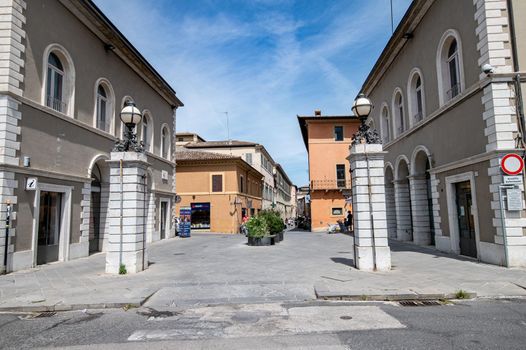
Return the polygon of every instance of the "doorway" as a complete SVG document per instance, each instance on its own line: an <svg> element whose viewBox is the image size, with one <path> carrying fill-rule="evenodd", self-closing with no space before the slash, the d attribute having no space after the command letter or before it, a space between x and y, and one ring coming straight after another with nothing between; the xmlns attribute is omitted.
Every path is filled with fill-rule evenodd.
<svg viewBox="0 0 526 350"><path fill-rule="evenodd" d="M477 258L476 238L474 221L474 217L472 211L472 197L470 181L464 181L455 184L457 213L458 218L459 236L460 254L463 255Z"/></svg>
<svg viewBox="0 0 526 350"><path fill-rule="evenodd" d="M166 233L167 229L167 222L168 206L168 202L164 201L160 201L160 239L165 239L167 235Z"/></svg>
<svg viewBox="0 0 526 350"><path fill-rule="evenodd" d="M210 218L211 217L210 212L210 203L191 203L191 229L202 230L210 230L211 225Z"/></svg>
<svg viewBox="0 0 526 350"><path fill-rule="evenodd" d="M93 173L92 176L91 188L90 201L90 216L89 239L89 253L100 252L101 220L101 192L100 169L97 174ZM98 169L97 165L96 167L97 171Z"/></svg>
<svg viewBox="0 0 526 350"><path fill-rule="evenodd" d="M37 252L36 256L37 264L38 265L54 262L59 260L59 253L62 218L62 193L45 191L40 191L38 228L37 239Z"/></svg>

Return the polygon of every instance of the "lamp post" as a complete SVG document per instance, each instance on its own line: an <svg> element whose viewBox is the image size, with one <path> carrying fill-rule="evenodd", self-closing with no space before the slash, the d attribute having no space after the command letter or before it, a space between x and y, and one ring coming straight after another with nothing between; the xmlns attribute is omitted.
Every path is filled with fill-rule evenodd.
<svg viewBox="0 0 526 350"><path fill-rule="evenodd" d="M142 116L140 110L136 107L135 103L131 101L127 101L124 106L120 113L120 118L126 127L123 133L123 140L118 140L114 147L114 151L119 152L123 152L134 151L140 153L144 153L144 145L142 141L138 142L136 136L134 132L135 126L141 122Z"/></svg>
<svg viewBox="0 0 526 350"><path fill-rule="evenodd" d="M371 101L362 93L360 93L354 102L352 108L354 115L358 117L361 123L359 127L358 132L353 135L352 142L353 145L366 143L369 144L381 144L380 138L376 130L370 128L366 123L366 121L373 107Z"/></svg>

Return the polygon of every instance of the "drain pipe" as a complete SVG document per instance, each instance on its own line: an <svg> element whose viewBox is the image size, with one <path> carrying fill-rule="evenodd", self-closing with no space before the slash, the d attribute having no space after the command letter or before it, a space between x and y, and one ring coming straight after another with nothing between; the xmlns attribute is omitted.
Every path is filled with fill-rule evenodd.
<svg viewBox="0 0 526 350"><path fill-rule="evenodd" d="M144 189L143 194L144 192L144 199L143 204L144 208L143 214L144 212L143 233L143 241L142 260L142 269L144 272L145 266L145 258L146 238L147 218L147 210L149 203L149 201L147 204L147 176L143 174Z"/></svg>
<svg viewBox="0 0 526 350"><path fill-rule="evenodd" d="M373 267L375 272L377 269L376 257L375 234L374 219L373 215L372 198L371 186L370 177L370 170L369 159L367 155L367 152L365 152L365 156L367 167L367 179L368 193L369 211L371 227L371 238L373 258Z"/></svg>
<svg viewBox="0 0 526 350"><path fill-rule="evenodd" d="M120 159L120 239L119 260L119 270L122 265L123 245L123 161L124 160Z"/></svg>

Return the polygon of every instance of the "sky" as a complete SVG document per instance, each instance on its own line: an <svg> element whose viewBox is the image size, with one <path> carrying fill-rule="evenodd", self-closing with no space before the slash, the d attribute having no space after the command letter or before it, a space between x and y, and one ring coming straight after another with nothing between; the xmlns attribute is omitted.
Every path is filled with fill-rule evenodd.
<svg viewBox="0 0 526 350"><path fill-rule="evenodd" d="M227 140L229 131L231 139L257 142L264 145L276 162L281 164L294 184L301 186L309 184L307 154L296 115L313 115L314 109L320 109L324 115L350 115L353 100L391 35L390 0L175 0L95 0L96 4L127 38L171 85L185 106L177 110L177 132L186 131L195 132L207 140ZM412 0L392 0L395 28Z"/></svg>

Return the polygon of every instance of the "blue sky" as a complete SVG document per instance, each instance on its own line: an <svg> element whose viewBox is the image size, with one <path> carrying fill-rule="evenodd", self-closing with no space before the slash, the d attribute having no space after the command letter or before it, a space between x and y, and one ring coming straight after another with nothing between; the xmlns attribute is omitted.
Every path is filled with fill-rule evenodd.
<svg viewBox="0 0 526 350"><path fill-rule="evenodd" d="M231 138L258 142L264 145L276 161L282 165L293 182L298 185L308 185L308 162L296 115L312 115L315 109L321 109L323 114L348 114L352 103L362 83L391 35L390 9L389 0L319 0L313 1L273 0L240 1L236 0L94 0L100 8L173 87L185 105L177 113L177 131L194 131L208 140L227 139L225 110L229 112ZM395 27L412 0L393 0Z"/></svg>

